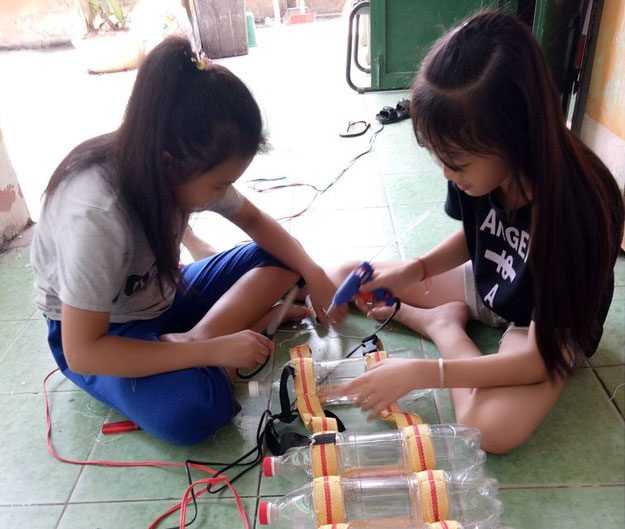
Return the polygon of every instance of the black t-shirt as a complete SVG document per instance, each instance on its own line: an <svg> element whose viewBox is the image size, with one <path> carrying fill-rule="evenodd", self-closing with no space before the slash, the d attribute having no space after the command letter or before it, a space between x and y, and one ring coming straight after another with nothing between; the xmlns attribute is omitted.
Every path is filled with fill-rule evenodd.
<svg viewBox="0 0 625 529"><path fill-rule="evenodd" d="M529 205L520 208L508 214L497 202L493 194L477 197L472 197L461 191L450 181L444 210L453 218L462 221L468 250L472 263L477 291L485 304L501 317L520 326L528 326L532 318L533 308L532 281L528 261L530 242L531 211Z"/></svg>

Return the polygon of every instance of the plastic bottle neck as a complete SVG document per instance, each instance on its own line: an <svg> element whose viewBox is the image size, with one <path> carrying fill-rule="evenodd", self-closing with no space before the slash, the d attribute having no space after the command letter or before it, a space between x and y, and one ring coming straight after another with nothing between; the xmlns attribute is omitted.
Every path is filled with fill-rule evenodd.
<svg viewBox="0 0 625 529"><path fill-rule="evenodd" d="M278 508L277 504L267 501L269 502L260 502L259 507L259 516L258 520L260 525L269 525L275 523L278 519Z"/></svg>

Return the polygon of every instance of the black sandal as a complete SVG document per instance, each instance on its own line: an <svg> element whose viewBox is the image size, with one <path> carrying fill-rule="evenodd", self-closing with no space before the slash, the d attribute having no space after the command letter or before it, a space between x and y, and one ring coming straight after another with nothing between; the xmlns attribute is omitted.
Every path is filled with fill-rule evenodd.
<svg viewBox="0 0 625 529"><path fill-rule="evenodd" d="M376 115L376 119L383 124L389 124L404 120L410 117L410 101L407 99L401 99L394 108L389 106L383 107L381 111Z"/></svg>
<svg viewBox="0 0 625 529"><path fill-rule="evenodd" d="M365 133L369 129L370 125L369 123L363 120L358 120L360 121L349 122L347 126L343 131L339 132L339 136L344 137L354 137L359 136Z"/></svg>
<svg viewBox="0 0 625 529"><path fill-rule="evenodd" d="M395 108L388 106L384 106L381 110L375 117L380 123L385 124L390 124L399 121L399 117Z"/></svg>

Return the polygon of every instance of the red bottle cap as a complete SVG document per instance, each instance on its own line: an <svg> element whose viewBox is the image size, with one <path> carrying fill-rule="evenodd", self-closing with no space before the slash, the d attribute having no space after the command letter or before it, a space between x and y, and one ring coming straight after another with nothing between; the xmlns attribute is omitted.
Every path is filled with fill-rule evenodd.
<svg viewBox="0 0 625 529"><path fill-rule="evenodd" d="M262 501L259 505L259 523L262 525L267 525L269 524L268 513L269 506L269 502Z"/></svg>
<svg viewBox="0 0 625 529"><path fill-rule="evenodd" d="M263 476L266 477L274 477L273 458L271 457L265 457L263 460L262 464L262 468Z"/></svg>

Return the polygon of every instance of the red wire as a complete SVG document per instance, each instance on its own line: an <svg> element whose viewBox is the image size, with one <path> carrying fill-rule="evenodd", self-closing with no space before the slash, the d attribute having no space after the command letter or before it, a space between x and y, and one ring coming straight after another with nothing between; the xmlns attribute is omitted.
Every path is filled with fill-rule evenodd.
<svg viewBox="0 0 625 529"><path fill-rule="evenodd" d="M51 371L43 380L43 390L45 406L46 428L46 443L49 453L58 460L67 463L88 466L121 467L184 467L186 463L151 461L125 462L101 460L80 460L63 457L56 452L52 444L51 435L51 417L46 384L49 378L59 370L58 368ZM233 493L245 529L249 529L249 523L238 494L225 475L202 479L188 486L181 501L159 516L147 529L155 529L161 521L179 509L181 512L179 529L184 529L186 516L186 506L193 498L190 493L196 485L203 484L215 485L223 482ZM215 475L217 471L209 467L189 462L189 467ZM207 488L195 494L196 498L206 492Z"/></svg>

